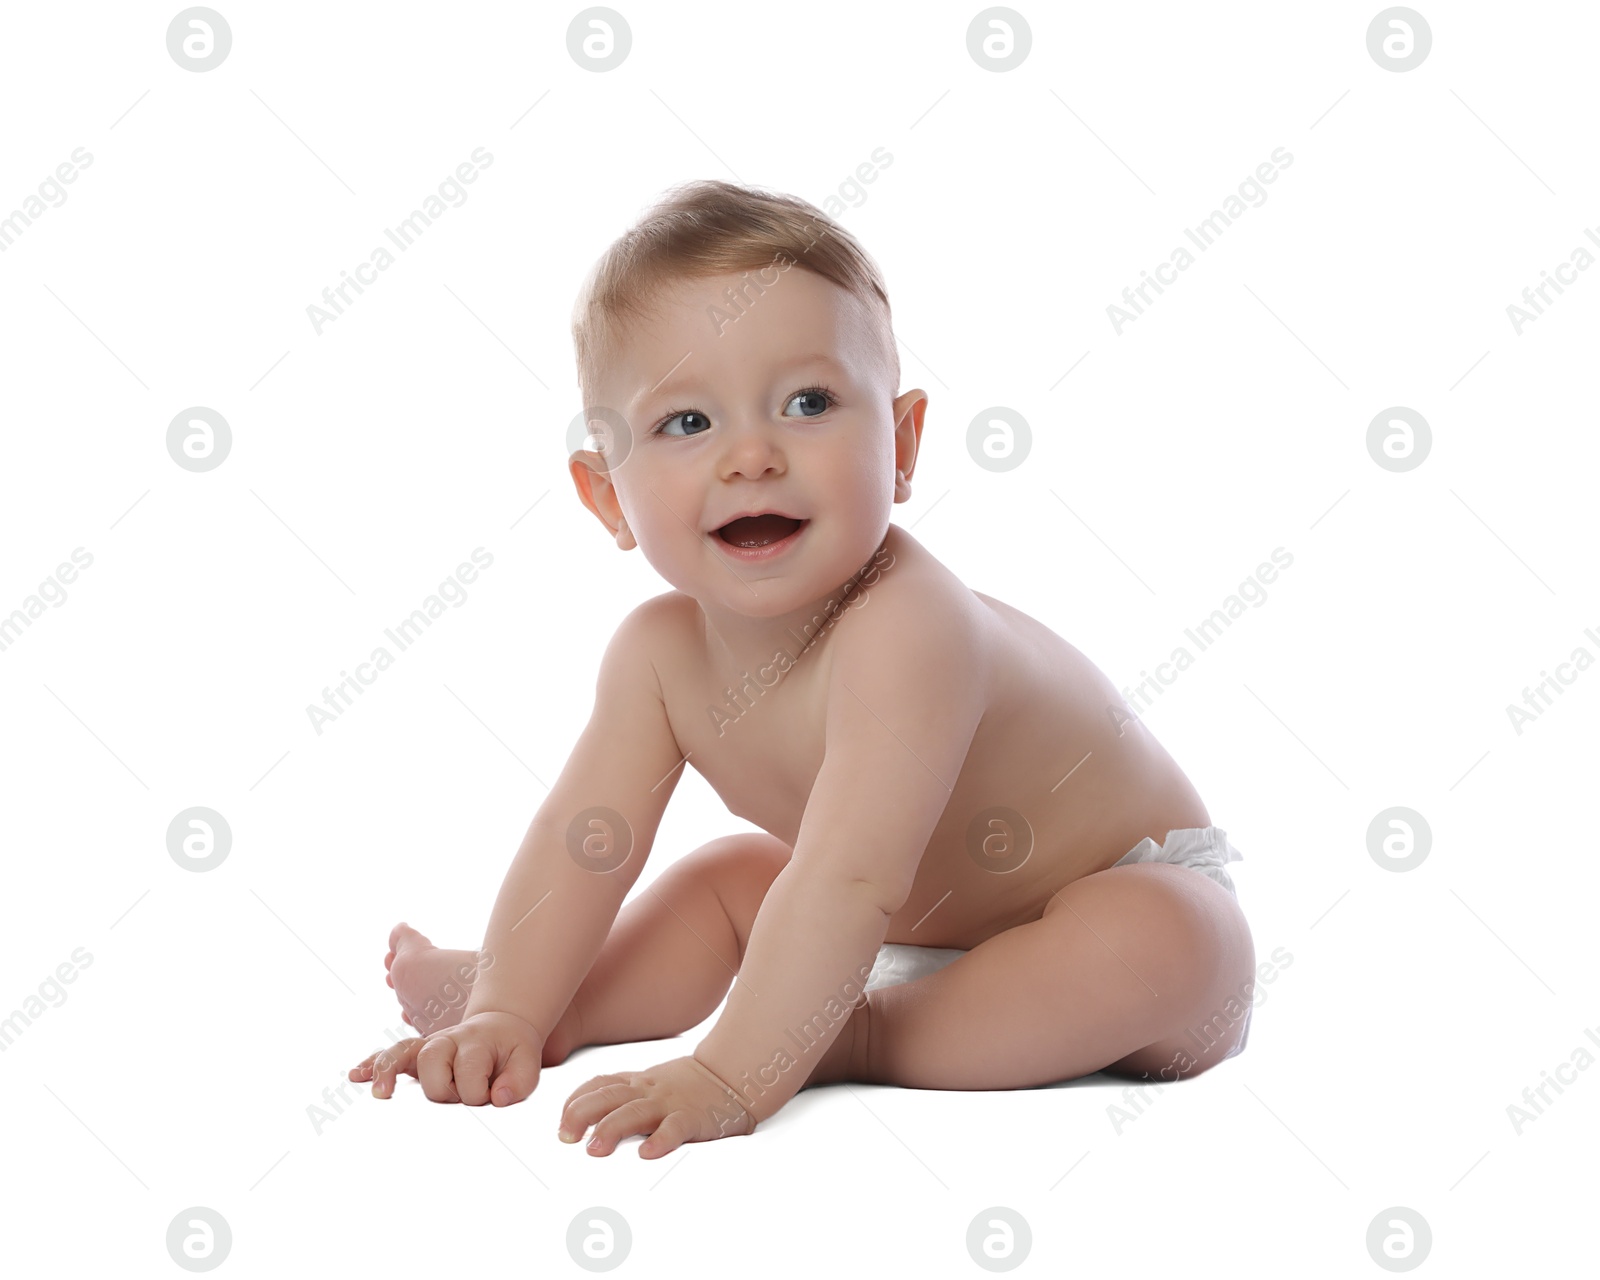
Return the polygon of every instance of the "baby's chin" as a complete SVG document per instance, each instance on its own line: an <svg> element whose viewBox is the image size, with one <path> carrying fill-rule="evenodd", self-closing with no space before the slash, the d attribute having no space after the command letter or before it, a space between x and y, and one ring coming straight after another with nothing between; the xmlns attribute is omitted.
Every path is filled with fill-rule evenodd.
<svg viewBox="0 0 1600 1280"><path fill-rule="evenodd" d="M676 572L663 572L663 566L651 560L663 577L676 589L696 599L704 609L755 619L778 618L802 609L824 612L829 600L847 594L848 584L876 554L876 541L858 557L833 551L831 555L806 557L793 554L804 550L800 547L770 565L755 561L743 564L709 549L723 561L720 566L706 564L703 571L682 572L682 566L672 566Z"/></svg>
<svg viewBox="0 0 1600 1280"><path fill-rule="evenodd" d="M743 587L730 576L723 584L700 581L678 586L678 590L694 596L703 608L751 619L776 619L816 604L829 595L836 593L837 584L831 587L817 580L814 574L786 575L747 577Z"/></svg>

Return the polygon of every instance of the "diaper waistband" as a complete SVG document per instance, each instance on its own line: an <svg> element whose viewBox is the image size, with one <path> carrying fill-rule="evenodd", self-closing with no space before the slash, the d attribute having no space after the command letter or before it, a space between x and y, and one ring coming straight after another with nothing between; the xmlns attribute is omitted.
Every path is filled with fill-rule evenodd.
<svg viewBox="0 0 1600 1280"><path fill-rule="evenodd" d="M1242 854L1233 846L1223 828L1212 826L1169 830L1165 841L1159 845L1147 836L1113 865L1117 866L1135 863L1165 862L1188 867L1208 876L1237 897L1233 881L1224 869L1227 864L1243 860Z"/></svg>

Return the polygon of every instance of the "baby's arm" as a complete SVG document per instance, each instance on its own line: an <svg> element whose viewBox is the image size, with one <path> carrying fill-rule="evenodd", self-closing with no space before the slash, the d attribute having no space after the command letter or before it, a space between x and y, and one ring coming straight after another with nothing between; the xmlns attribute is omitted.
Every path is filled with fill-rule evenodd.
<svg viewBox="0 0 1600 1280"><path fill-rule="evenodd" d="M602 659L592 715L559 777L533 819L505 877L490 917L483 948L493 959L480 970L458 1026L436 1034L415 1051L418 1077L431 1099L477 1104L490 1099L490 1086L508 1085L511 1094L491 1098L497 1103L522 1101L536 1085L540 1050L597 957L626 896L645 864L663 811L677 783L682 757L668 721L650 651L670 622L668 597L657 597L636 608L621 622ZM502 1057L533 1041L504 1014L527 1024L539 1044L508 1073Z"/></svg>
<svg viewBox="0 0 1600 1280"><path fill-rule="evenodd" d="M558 780L538 810L507 873L489 920L483 948L496 958L474 983L463 1017L490 1010L516 1013L547 1037L589 971L626 896L645 864L660 820L680 775L681 754L669 724L650 654L671 603L658 596L635 609L620 623L601 662L594 709Z"/></svg>
<svg viewBox="0 0 1600 1280"><path fill-rule="evenodd" d="M848 1019L886 933L889 919L910 894L918 864L946 804L988 700L973 670L981 623L969 615L942 618L936 629L913 612L914 598L902 597L857 612L838 633L827 698L824 760L808 800L791 861L773 882L758 912L739 975L722 1016L692 1056L735 1091L756 1122L772 1114L799 1091Z"/></svg>

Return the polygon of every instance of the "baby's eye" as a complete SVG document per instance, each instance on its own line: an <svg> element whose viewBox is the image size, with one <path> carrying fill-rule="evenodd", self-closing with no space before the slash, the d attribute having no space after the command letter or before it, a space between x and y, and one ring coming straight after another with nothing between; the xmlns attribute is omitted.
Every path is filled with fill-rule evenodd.
<svg viewBox="0 0 1600 1280"><path fill-rule="evenodd" d="M832 404L831 395L823 388L811 388L798 393L790 399L789 405L801 400L809 401L812 407L810 412L803 412L801 416L817 416L826 411Z"/></svg>
<svg viewBox="0 0 1600 1280"><path fill-rule="evenodd" d="M684 411L674 415L661 424L657 430L658 434L685 436L699 434L710 427L710 423L706 415L697 411ZM680 419L684 420L686 430L682 432L670 431L669 427ZM690 420L698 420L699 426L695 429L689 429Z"/></svg>

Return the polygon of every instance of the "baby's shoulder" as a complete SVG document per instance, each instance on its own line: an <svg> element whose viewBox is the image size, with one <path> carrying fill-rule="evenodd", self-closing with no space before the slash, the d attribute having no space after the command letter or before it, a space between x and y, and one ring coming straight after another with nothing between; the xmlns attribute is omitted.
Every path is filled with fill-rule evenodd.
<svg viewBox="0 0 1600 1280"><path fill-rule="evenodd" d="M694 598L674 589L649 598L635 606L617 625L608 649L608 657L621 664L637 668L647 662L654 668L663 693L669 676L683 669L686 660L691 657L695 637L700 634L697 624L700 609Z"/></svg>
<svg viewBox="0 0 1600 1280"><path fill-rule="evenodd" d="M897 662L971 663L985 647L994 618L986 603L930 552L898 526L891 526L880 553L861 576L850 603L851 625L840 628L838 651L891 653Z"/></svg>
<svg viewBox="0 0 1600 1280"><path fill-rule="evenodd" d="M680 624L699 608L698 603L691 595L674 589L650 597L634 607L627 616L625 623L636 620L635 625L669 625Z"/></svg>
<svg viewBox="0 0 1600 1280"><path fill-rule="evenodd" d="M686 644L697 634L700 615L698 602L691 596L676 589L649 598L635 606L623 619L617 629L619 635L624 634L633 642L646 645L654 652L673 649Z"/></svg>
<svg viewBox="0 0 1600 1280"><path fill-rule="evenodd" d="M881 620L886 626L938 628L964 619L974 621L988 610L983 600L930 551L900 527L891 525L881 550L861 579L864 596L885 605Z"/></svg>

